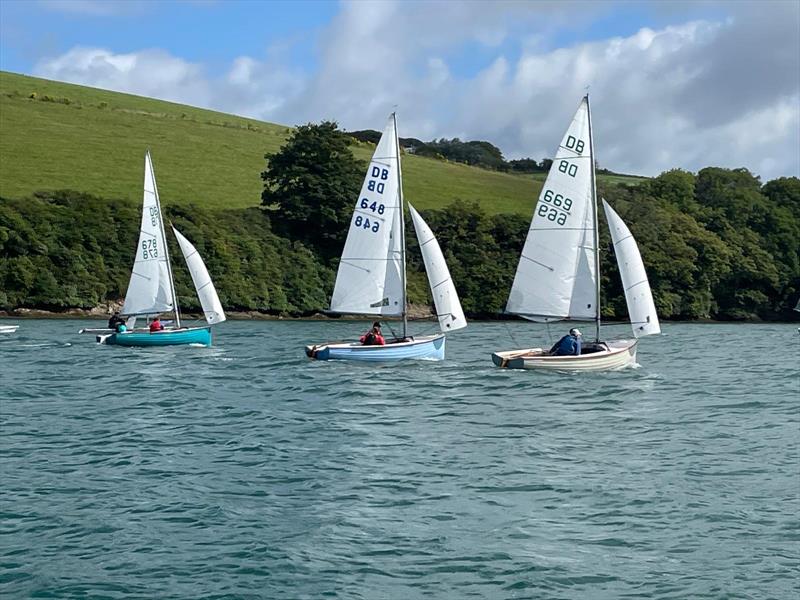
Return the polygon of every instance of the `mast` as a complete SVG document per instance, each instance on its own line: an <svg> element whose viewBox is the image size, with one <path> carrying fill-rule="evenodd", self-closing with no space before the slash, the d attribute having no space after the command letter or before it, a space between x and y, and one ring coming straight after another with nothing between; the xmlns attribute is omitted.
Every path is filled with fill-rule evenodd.
<svg viewBox="0 0 800 600"><path fill-rule="evenodd" d="M151 157L148 148L147 153L150 164L152 181L159 215L159 223L164 243L164 251L166 259L167 268L174 305L174 312L177 329L181 327L179 312L178 299L175 288L173 275L168 251L162 211L160 203L160 198L158 193L156 179Z"/></svg>
<svg viewBox="0 0 800 600"><path fill-rule="evenodd" d="M589 103L589 94L587 93L585 97L587 105L587 115L589 130L590 156L590 169L592 194L592 198L591 196L594 221L594 241L596 292L596 303L595 301L596 313L595 319L596 327L596 342L600 342L600 271L599 248L599 231L598 212L595 169L595 160L591 119L591 113Z"/></svg>
<svg viewBox="0 0 800 600"><path fill-rule="evenodd" d="M400 204L400 209L399 213L401 242L402 284L403 291L402 298L403 338L407 338L407 288L406 265L406 245L405 234L403 194L401 168L399 140L397 129L396 114L394 111L392 115L394 126L394 133L398 164L397 166L398 188Z"/></svg>

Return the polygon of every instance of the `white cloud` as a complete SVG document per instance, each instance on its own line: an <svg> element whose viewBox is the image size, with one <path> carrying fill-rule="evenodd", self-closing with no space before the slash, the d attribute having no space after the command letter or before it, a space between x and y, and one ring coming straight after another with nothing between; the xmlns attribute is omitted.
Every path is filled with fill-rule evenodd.
<svg viewBox="0 0 800 600"><path fill-rule="evenodd" d="M221 78L209 78L203 67L154 49L121 55L98 49L76 48L64 55L38 64L36 75L177 101L289 124L333 118L349 129L380 128L387 114L397 105L402 135L424 139L451 137L488 140L499 146L508 157L543 157L551 155L586 87L590 85L597 155L601 165L619 171L652 175L674 167L696 170L706 166L747 167L764 179L800 173L800 7L797 3L730 4L734 12L724 19L695 21L656 30L643 28L633 35L554 47L554 31L573 14L583 14L584 24L609 3L554 2L436 3L416 4L411 12L404 3L384 2L347 2L319 39L319 65L312 74L288 67L284 48L276 43L264 58L238 57ZM471 44L495 53L495 59L476 74L458 75L451 62ZM512 38L518 40L519 55L504 55L502 42Z"/></svg>

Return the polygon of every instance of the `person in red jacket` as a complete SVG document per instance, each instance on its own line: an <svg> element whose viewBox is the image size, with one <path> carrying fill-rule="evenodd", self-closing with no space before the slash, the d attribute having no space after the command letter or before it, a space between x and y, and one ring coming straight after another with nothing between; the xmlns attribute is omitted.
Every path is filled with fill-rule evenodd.
<svg viewBox="0 0 800 600"><path fill-rule="evenodd" d="M360 342L364 345L385 345L385 340L381 333L381 327L379 322L374 322L371 330L362 336L361 335Z"/></svg>
<svg viewBox="0 0 800 600"><path fill-rule="evenodd" d="M154 320L151 322L149 327L150 333L158 332L159 331L164 330L164 327L157 316L156 316Z"/></svg>

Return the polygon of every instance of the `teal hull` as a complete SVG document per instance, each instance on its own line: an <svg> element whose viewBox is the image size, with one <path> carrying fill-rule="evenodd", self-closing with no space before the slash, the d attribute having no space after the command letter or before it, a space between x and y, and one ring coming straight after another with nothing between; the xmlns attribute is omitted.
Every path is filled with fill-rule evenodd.
<svg viewBox="0 0 800 600"><path fill-rule="evenodd" d="M166 330L154 333L137 331L113 334L109 336L98 336L98 340L110 345L133 346L139 347L195 344L207 346L212 346L212 337L210 327L200 327L175 330Z"/></svg>

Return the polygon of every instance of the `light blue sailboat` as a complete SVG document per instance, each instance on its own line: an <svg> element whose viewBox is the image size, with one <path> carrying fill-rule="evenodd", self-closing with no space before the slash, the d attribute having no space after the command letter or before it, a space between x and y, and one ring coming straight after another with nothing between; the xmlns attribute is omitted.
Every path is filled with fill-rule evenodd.
<svg viewBox="0 0 800 600"><path fill-rule="evenodd" d="M87 333L98 333L96 342L110 345L133 346L199 345L210 346L212 342L211 325L223 322L226 318L214 286L200 255L191 243L173 227L173 231L186 261L206 318L208 326L182 327L160 204L151 157L148 150L145 157L144 195L141 228L134 264L122 312L129 319L123 331L101 330L81 330ZM162 330L152 332L148 329L135 329L136 318L147 318L169 312L174 313L173 324Z"/></svg>
<svg viewBox="0 0 800 600"><path fill-rule="evenodd" d="M412 359L445 359L445 333L466 327L467 323L440 247L432 232L417 211L409 203L409 209L420 246L439 321L441 334L414 337L408 335L406 291L406 257L403 196L399 146L395 113L390 117L370 163L353 215L339 266L330 308L330 312L403 318L402 336L381 346L366 346L358 342L328 342L306 346L305 351L308 357L320 360L341 359L376 362Z"/></svg>

